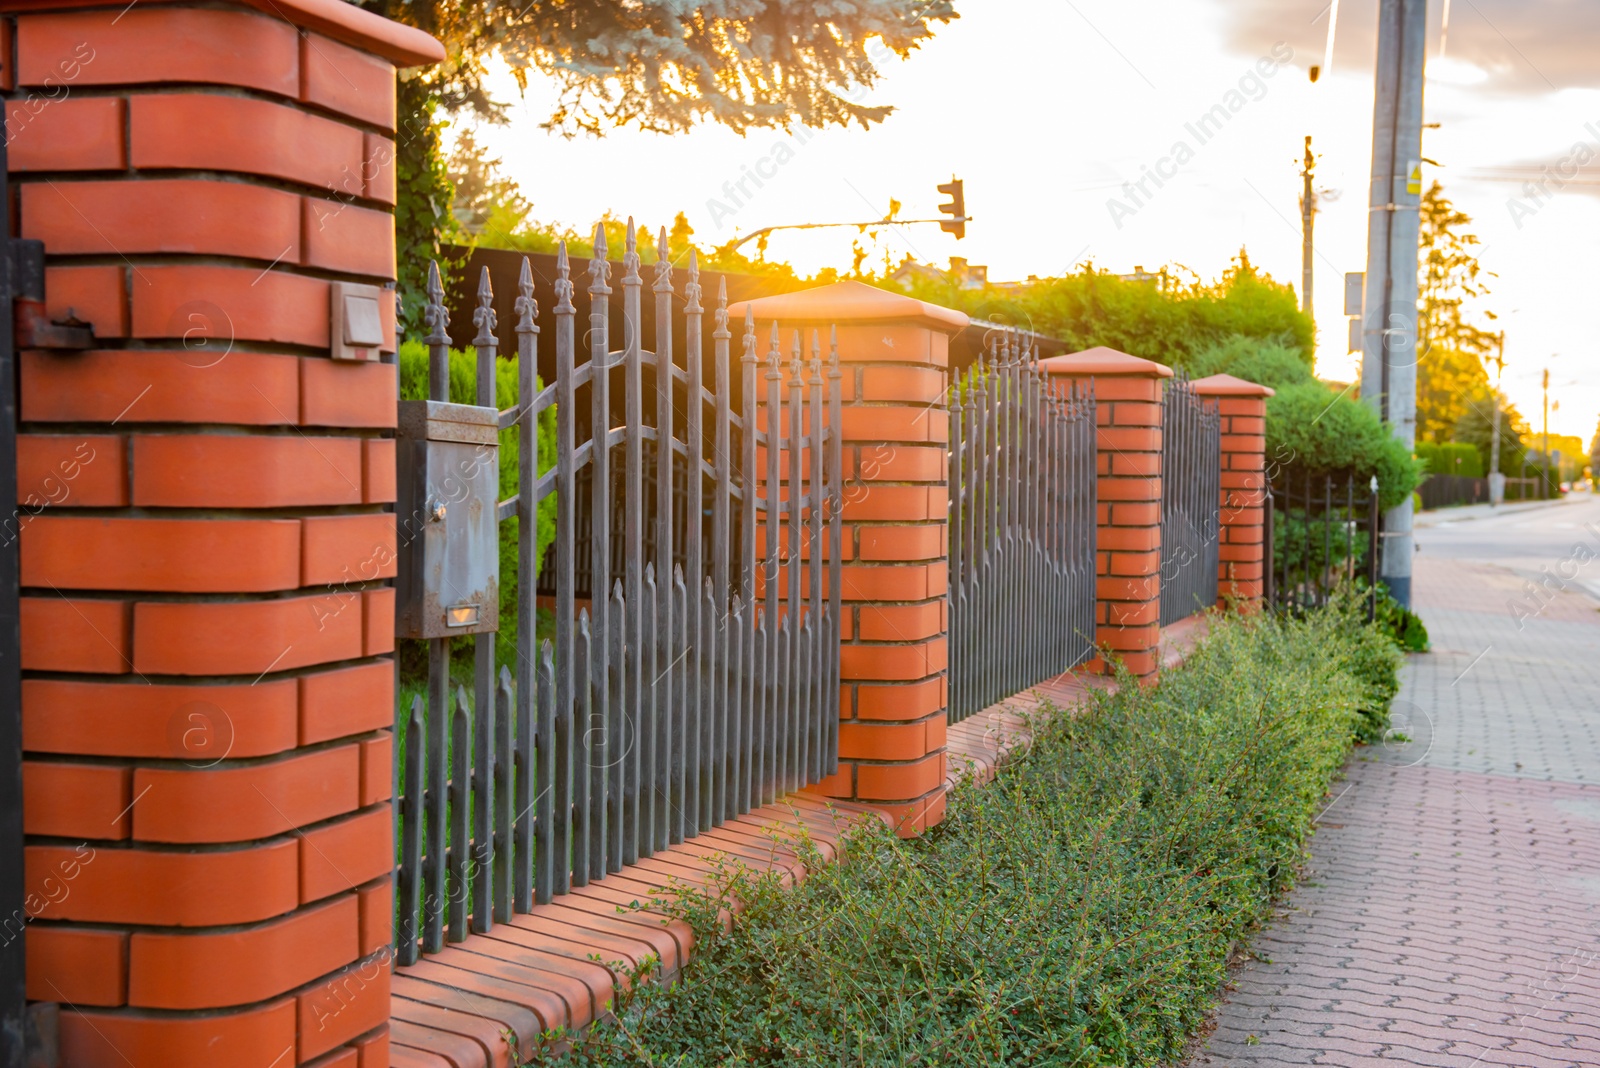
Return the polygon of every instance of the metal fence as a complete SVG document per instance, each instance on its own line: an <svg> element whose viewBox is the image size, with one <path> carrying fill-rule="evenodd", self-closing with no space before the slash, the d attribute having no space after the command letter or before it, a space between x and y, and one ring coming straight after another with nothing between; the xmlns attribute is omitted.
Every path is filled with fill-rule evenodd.
<svg viewBox="0 0 1600 1068"><path fill-rule="evenodd" d="M397 951L403 965L701 831L833 772L837 767L841 462L838 347L793 333L785 360L776 323L763 356L752 317L744 321L741 412L732 412L726 295L719 293L710 340L710 389L706 385L704 313L693 255L680 299L669 263L654 265L655 352L641 347L641 264L630 223L623 269L622 348L613 350L605 235L598 227L589 272L588 359L578 361L574 289L563 244L554 285L555 383L536 390L538 327L531 272L524 263L516 304L520 401L499 415L499 425L520 427L519 493L498 505L498 522L519 518L518 648L515 665L496 665L494 633L476 636L472 694L450 682L450 638L429 639L427 695L401 710L402 743L397 749ZM428 310L431 396L448 398L448 319L435 271ZM477 313L477 404L493 405L496 324L486 274ZM558 501L552 575L538 576L536 533L540 502ZM554 468L537 469L536 422L554 405L558 440ZM554 638L535 644L534 593L541 584L554 589ZM674 304L685 318L685 353L673 357ZM680 546L680 515L705 517ZM580 567L586 565L592 602L578 606ZM586 487L590 519L580 534L579 487ZM624 418L614 426L613 389L621 387ZM620 556L611 545L617 509L622 510ZM651 475L677 466L682 480ZM577 437L583 411L593 429Z"/></svg>
<svg viewBox="0 0 1600 1068"><path fill-rule="evenodd" d="M1489 501L1489 482L1487 478L1452 475L1433 474L1426 477L1418 488L1422 509L1429 509L1485 502Z"/></svg>
<svg viewBox="0 0 1600 1068"><path fill-rule="evenodd" d="M1378 579L1378 549L1381 537L1381 517L1376 479L1362 488L1352 477L1344 480L1280 471L1274 476L1264 512L1265 583L1264 596L1269 605L1280 610L1297 611L1324 606L1337 587L1363 577L1368 591L1369 619L1373 611L1373 598Z"/></svg>
<svg viewBox="0 0 1600 1068"><path fill-rule="evenodd" d="M1203 400L1181 374L1168 382L1163 399L1162 477L1159 624L1165 627L1217 603L1220 541L1220 415L1216 403Z"/></svg>
<svg viewBox="0 0 1600 1068"><path fill-rule="evenodd" d="M958 722L987 706L1082 663L1092 652L1095 628L1096 448L1094 400L1074 387L1065 397L1057 393L1039 367L1037 349L1011 335L990 342L988 357L959 379L950 395L950 519L949 722Z"/></svg>

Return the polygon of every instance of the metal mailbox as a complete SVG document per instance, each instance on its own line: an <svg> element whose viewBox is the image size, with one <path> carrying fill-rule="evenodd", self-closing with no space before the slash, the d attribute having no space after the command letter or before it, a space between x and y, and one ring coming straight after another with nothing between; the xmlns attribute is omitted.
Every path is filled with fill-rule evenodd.
<svg viewBox="0 0 1600 1068"><path fill-rule="evenodd" d="M398 637L428 639L498 631L498 494L499 490L498 413L494 408L433 401L401 401L398 410L397 495L399 550L396 623Z"/></svg>

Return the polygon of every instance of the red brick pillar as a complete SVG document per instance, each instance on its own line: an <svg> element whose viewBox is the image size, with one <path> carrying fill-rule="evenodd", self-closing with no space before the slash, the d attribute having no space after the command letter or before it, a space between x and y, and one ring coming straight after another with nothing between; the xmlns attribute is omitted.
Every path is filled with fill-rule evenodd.
<svg viewBox="0 0 1600 1068"><path fill-rule="evenodd" d="M772 321L823 331L837 324L843 389L843 524L840 764L838 772L813 788L821 796L859 801L888 811L901 834L913 835L943 819L946 766L948 534L948 410L945 398L949 336L968 324L966 315L852 281L753 301L759 333ZM745 313L741 304L730 310L735 320Z"/></svg>
<svg viewBox="0 0 1600 1068"><path fill-rule="evenodd" d="M335 281L382 287L393 279L395 66L444 58L432 38L332 0L266 0L253 6L6 4L4 68L14 219L47 249L47 318L89 323L96 339L90 351L45 351L20 340L19 499L33 507L20 526L28 997L60 1004L61 1063L77 1068L262 1068L309 1064L382 1068L388 1064L388 945L391 939L394 501L393 293L367 294L353 338L382 333L361 363L331 359Z"/></svg>
<svg viewBox="0 0 1600 1068"><path fill-rule="evenodd" d="M1096 646L1106 654L1091 661L1090 670L1108 671L1106 656L1116 655L1137 678L1153 677L1159 668L1160 531L1162 427L1162 380L1173 375L1169 367L1103 347L1041 360L1041 366L1063 390L1070 382L1093 388L1097 405L1098 483Z"/></svg>
<svg viewBox="0 0 1600 1068"><path fill-rule="evenodd" d="M1270 388L1225 374L1196 380L1191 384L1197 394L1218 399L1221 418L1221 495L1219 563L1219 593L1252 605L1264 594L1264 509L1266 491L1264 430L1266 398L1275 394Z"/></svg>

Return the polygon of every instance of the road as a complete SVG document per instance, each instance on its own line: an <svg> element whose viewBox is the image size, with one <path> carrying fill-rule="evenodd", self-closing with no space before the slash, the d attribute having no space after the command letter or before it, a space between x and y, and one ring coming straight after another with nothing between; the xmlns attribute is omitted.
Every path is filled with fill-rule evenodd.
<svg viewBox="0 0 1600 1068"><path fill-rule="evenodd" d="M1594 1068L1600 1064L1600 502L1585 494L1551 506L1484 516L1483 511L1433 514L1419 531L1414 598L1432 636L1433 651L1408 658L1389 741L1356 752L1318 821L1307 870L1276 921L1258 937L1192 1064Z"/></svg>

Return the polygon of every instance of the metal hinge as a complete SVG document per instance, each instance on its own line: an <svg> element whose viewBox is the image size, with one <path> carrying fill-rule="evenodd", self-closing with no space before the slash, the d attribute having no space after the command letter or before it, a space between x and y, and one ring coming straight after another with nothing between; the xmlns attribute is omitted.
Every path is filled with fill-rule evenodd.
<svg viewBox="0 0 1600 1068"><path fill-rule="evenodd" d="M14 238L9 241L8 272L13 304L13 321L15 344L18 349L87 349L93 347L95 340L92 325L77 318L74 310L69 308L64 319L50 321L45 304L45 251L43 241Z"/></svg>

